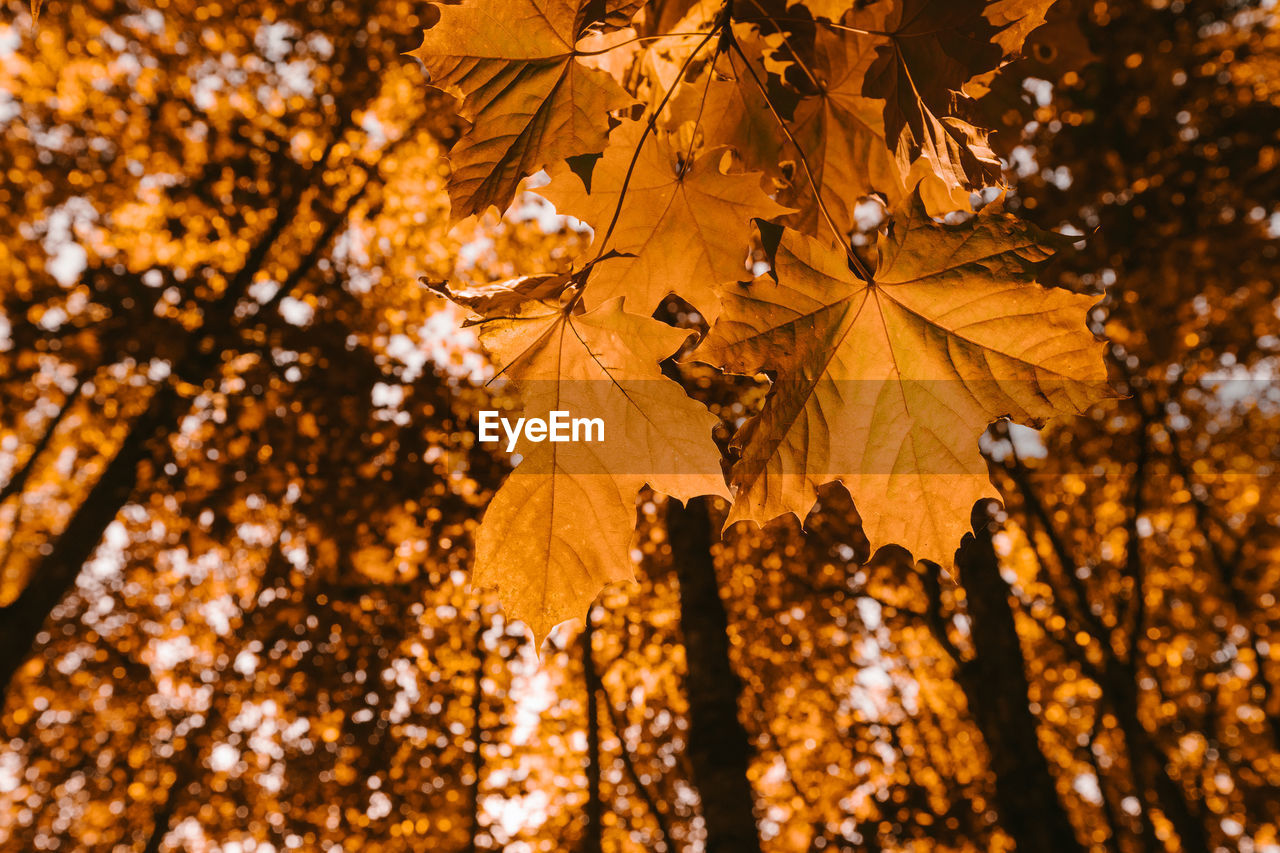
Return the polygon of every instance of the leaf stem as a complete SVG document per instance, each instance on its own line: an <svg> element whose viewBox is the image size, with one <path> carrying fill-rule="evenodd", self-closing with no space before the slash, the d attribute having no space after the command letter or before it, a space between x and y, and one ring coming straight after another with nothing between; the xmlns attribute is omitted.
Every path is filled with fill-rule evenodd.
<svg viewBox="0 0 1280 853"><path fill-rule="evenodd" d="M714 78L714 67L708 69L707 80L700 100L698 112L690 135L688 147L685 154L684 161L681 165L682 171L687 168L689 163L692 159L695 143L705 109L711 84Z"/></svg>
<svg viewBox="0 0 1280 853"><path fill-rule="evenodd" d="M813 19L794 16L774 16L766 14L758 17L746 17L736 18L736 22L747 23L776 22L809 24L861 35L888 37L894 37L900 34L891 32L863 29L840 24L822 19Z"/></svg>
<svg viewBox="0 0 1280 853"><path fill-rule="evenodd" d="M639 42L661 40L666 38L683 37L706 36L706 32L676 32L650 36L638 36L598 50L586 51L574 50L574 56L581 57L591 57L606 54L620 47Z"/></svg>

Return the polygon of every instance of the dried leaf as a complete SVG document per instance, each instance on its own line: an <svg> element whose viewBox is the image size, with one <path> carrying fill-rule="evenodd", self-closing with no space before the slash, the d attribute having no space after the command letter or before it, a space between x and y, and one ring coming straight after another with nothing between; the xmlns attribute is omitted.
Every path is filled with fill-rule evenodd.
<svg viewBox="0 0 1280 853"><path fill-rule="evenodd" d="M735 150L748 170L763 172L772 177L781 177L779 162L784 141L763 94L738 55L732 52L717 56L715 63L694 81L680 83L664 127L674 131L683 125L696 123L703 147L729 146ZM737 23L733 28L735 40L751 62L757 78L763 83L768 76L765 59L767 44L755 27Z"/></svg>
<svg viewBox="0 0 1280 853"><path fill-rule="evenodd" d="M884 136L883 102L862 95L865 74L874 57L865 36L819 30L815 38L811 71L818 94L802 100L795 112L793 131L812 168L820 192L839 230L846 235L854 229L854 210L859 198L878 191L894 207L906 194L902 172L887 147ZM821 233L823 226L814 192L798 165L792 191L783 195L783 201L801 210L785 224L811 234ZM786 150L790 157L798 160L798 154L790 144Z"/></svg>
<svg viewBox="0 0 1280 853"><path fill-rule="evenodd" d="M984 15L998 31L992 40L1001 47L1006 56L1016 56L1022 51L1023 45L1031 32L1045 23L1047 13L1056 0L996 0L986 7Z"/></svg>
<svg viewBox="0 0 1280 853"><path fill-rule="evenodd" d="M628 26L642 7L646 4L647 0L606 0L605 7L604 23L610 27L624 28Z"/></svg>

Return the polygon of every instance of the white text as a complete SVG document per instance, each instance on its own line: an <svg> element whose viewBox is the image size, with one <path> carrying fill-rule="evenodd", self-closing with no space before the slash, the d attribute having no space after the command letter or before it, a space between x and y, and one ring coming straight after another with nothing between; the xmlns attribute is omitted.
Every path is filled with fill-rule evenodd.
<svg viewBox="0 0 1280 853"><path fill-rule="evenodd" d="M521 434L529 441L537 443L547 440L555 443L572 442L604 442L604 421L600 418L572 418L568 411L551 411L549 420L538 418L519 418L513 423L494 410L480 411L478 439L482 443L497 443L501 441L499 429L506 435L506 452L513 452Z"/></svg>

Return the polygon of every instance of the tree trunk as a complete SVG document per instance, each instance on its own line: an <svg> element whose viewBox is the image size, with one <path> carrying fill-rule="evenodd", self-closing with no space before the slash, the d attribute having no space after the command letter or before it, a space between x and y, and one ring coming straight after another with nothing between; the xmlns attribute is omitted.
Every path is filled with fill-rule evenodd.
<svg viewBox="0 0 1280 853"><path fill-rule="evenodd" d="M50 552L39 561L34 573L18 597L0 610L0 697L4 696L15 673L26 659L47 617L73 587L81 568L97 547L106 529L133 493L137 480L137 469L154 437L176 422L175 403L183 402L172 385L166 384L157 390L144 413L137 418L117 452L54 543Z"/></svg>
<svg viewBox="0 0 1280 853"><path fill-rule="evenodd" d="M27 482L39 463L40 458L49 445L62 422L74 407L79 398L84 382L83 377L78 377L74 389L68 393L57 413L44 424L42 436L36 441L30 454L24 463L0 489L0 504L6 502L10 497L20 494L25 488Z"/></svg>
<svg viewBox="0 0 1280 853"><path fill-rule="evenodd" d="M601 685L599 675L595 668L593 653L594 626L592 620L592 613L589 608L580 640L584 669L587 748L586 776L588 796L586 814L587 822L582 849L583 853L602 853L602 821L600 733L597 698Z"/></svg>
<svg viewBox="0 0 1280 853"><path fill-rule="evenodd" d="M477 839L481 831L481 783L484 766L483 745L485 741L484 716L485 699L483 682L488 655L484 643L484 634L488 626L483 607L477 605L475 617L477 621L474 639L475 668L472 681L473 693L473 714L471 738L474 748L472 759L472 778L467 789L468 804L470 811L470 836L466 850L471 853L478 850Z"/></svg>
<svg viewBox="0 0 1280 853"><path fill-rule="evenodd" d="M1010 588L1000 574L984 508L975 514L975 534L966 537L955 559L965 588L974 654L972 659L960 664L959 679L972 713L989 749L1001 826L1013 838L1021 853L1081 853L1082 849L1059 798L1055 783L1038 741L1037 720L1028 706L1028 685L1023 654L1009 600Z"/></svg>
<svg viewBox="0 0 1280 853"><path fill-rule="evenodd" d="M713 532L706 499L697 497L683 507L673 500L668 504L667 523L673 563L679 583L681 619L687 666L685 690L689 705L690 730L687 753L691 762L694 782L700 793L708 853L748 853L761 850L754 812L754 797L747 775L752 748L738 715L738 702L742 686L730 663L726 613L720 595L712 552Z"/></svg>
<svg viewBox="0 0 1280 853"><path fill-rule="evenodd" d="M1180 784L1170 776L1162 750L1142 722L1139 713L1139 689L1134 655L1140 655L1141 629L1144 618L1142 596L1135 591L1135 626L1130 632L1132 648L1129 660L1123 660L1113 652L1113 629L1104 626L1092 609L1090 597L1074 568L1079 565L1054 525L1029 476L1015 455L1014 464L1006 468L1016 484L1026 516L1025 529L1032 535L1037 526L1044 531L1058 560L1059 568L1073 592L1074 614L1048 571L1041 565L1041 578L1050 585L1069 623L1083 626L1106 653L1106 662L1089 675L1098 682L1104 705L1114 713L1120 726L1131 775L1132 792L1141 804L1139 840L1144 850L1158 851L1164 847L1156 835L1150 812L1153 807L1161 810L1172 823L1185 851L1196 853L1209 849L1202 819L1196 814ZM1126 574L1134 579L1135 589L1141 591L1145 571L1137 545L1136 518L1141 513L1142 475L1146 465L1145 431L1133 492L1133 503L1128 529L1130 547L1126 555Z"/></svg>
<svg viewBox="0 0 1280 853"><path fill-rule="evenodd" d="M19 496L10 527L10 535L0 550L0 577L4 576L16 542L23 526L24 504L21 496L30 478L40 464L41 459L66 416L74 407L79 398L84 382L83 375L77 378L74 390L67 395L57 414L48 420L41 436L35 443L30 454L22 466L10 478L0 490L0 506L14 495ZM5 680L0 680L0 701L5 694ZM0 615L5 610L0 606Z"/></svg>
<svg viewBox="0 0 1280 853"><path fill-rule="evenodd" d="M1115 714L1124 736L1125 746L1136 789L1134 793L1143 805L1144 821L1150 821L1148 811L1153 808L1160 810L1173 826L1181 844L1182 853L1207 853L1211 849L1202 818L1195 813L1180 783L1170 775L1165 754L1142 722L1139 714L1138 693L1134 675L1127 666L1110 659L1104 674L1103 698Z"/></svg>

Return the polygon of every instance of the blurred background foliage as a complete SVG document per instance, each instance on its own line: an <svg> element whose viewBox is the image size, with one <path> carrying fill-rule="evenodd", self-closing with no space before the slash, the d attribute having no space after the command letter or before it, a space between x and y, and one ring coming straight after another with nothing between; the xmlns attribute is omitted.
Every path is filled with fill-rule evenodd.
<svg viewBox="0 0 1280 853"><path fill-rule="evenodd" d="M507 213L447 230L441 154L459 130L404 52L418 45L426 4L406 0L48 1L35 28L26 2L10 0L0 31L0 570L0 850L64 850L788 851L841 850L1280 851L1280 497L1274 487L1279 444L1280 20L1269 1L1059 2L1023 59L983 83L981 104L1013 186L1005 204L1042 225L1090 235L1084 249L1055 262L1056 284L1106 296L1093 317L1126 397L1040 433L996 425L985 443L1007 507L982 507L953 567L914 563L893 548L870 555L848 496L831 489L805 524L735 530L713 543L723 506L642 503L637 584L608 591L584 626L562 626L538 659L521 629L466 584L470 533L509 462L472 444L474 411L492 406L485 364L451 312L417 278L489 281L565 265L583 237L529 197Z"/></svg>

